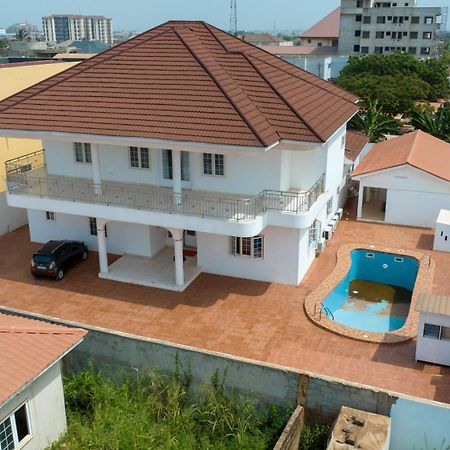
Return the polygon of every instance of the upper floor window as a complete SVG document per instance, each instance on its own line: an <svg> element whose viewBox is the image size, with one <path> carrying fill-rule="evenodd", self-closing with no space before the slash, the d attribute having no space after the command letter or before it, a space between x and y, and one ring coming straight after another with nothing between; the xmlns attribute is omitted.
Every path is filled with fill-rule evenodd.
<svg viewBox="0 0 450 450"><path fill-rule="evenodd" d="M203 153L203 173L206 175L224 176L224 155L222 154Z"/></svg>
<svg viewBox="0 0 450 450"><path fill-rule="evenodd" d="M384 38L384 32L382 31L377 31L376 33L376 37L377 39L381 39Z"/></svg>
<svg viewBox="0 0 450 450"><path fill-rule="evenodd" d="M27 404L25 403L4 420L0 424L0 450L13 450L19 448L26 437L31 435L31 430L30 417Z"/></svg>
<svg viewBox="0 0 450 450"><path fill-rule="evenodd" d="M75 142L74 145L74 149L75 161L79 163L84 163L91 164L92 162L92 158L91 145L88 143L83 143Z"/></svg>
<svg viewBox="0 0 450 450"><path fill-rule="evenodd" d="M433 23L434 20L432 16L426 16L424 19L424 24L433 24Z"/></svg>
<svg viewBox="0 0 450 450"><path fill-rule="evenodd" d="M135 168L139 168L150 169L150 158L149 149L144 147L129 147L129 153L130 167Z"/></svg>
<svg viewBox="0 0 450 450"><path fill-rule="evenodd" d="M371 22L371 16L364 16L363 19L363 23L366 24L370 24Z"/></svg>
<svg viewBox="0 0 450 450"><path fill-rule="evenodd" d="M360 15L356 15L355 18L356 22L361 22L362 20L362 16Z"/></svg>
<svg viewBox="0 0 450 450"><path fill-rule="evenodd" d="M55 221L55 213L52 211L46 211L46 220L51 221Z"/></svg>
<svg viewBox="0 0 450 450"><path fill-rule="evenodd" d="M173 171L172 150L162 150L163 174L163 179L173 180ZM181 167L181 181L190 181L189 162L189 152L180 151Z"/></svg>
<svg viewBox="0 0 450 450"><path fill-rule="evenodd" d="M411 19L411 23L414 24L419 24L420 18L419 16L412 16Z"/></svg>
<svg viewBox="0 0 450 450"><path fill-rule="evenodd" d="M236 255L247 256L253 259L262 259L264 252L264 236L244 237L236 237L232 236L230 240L231 248L231 253L236 256Z"/></svg>
<svg viewBox="0 0 450 450"><path fill-rule="evenodd" d="M431 48L429 47L422 47L420 53L422 55L429 55L431 51Z"/></svg>
<svg viewBox="0 0 450 450"><path fill-rule="evenodd" d="M356 7L359 8L363 7L363 1L361 0L357 0L356 3Z"/></svg>
<svg viewBox="0 0 450 450"><path fill-rule="evenodd" d="M327 202L327 215L328 215L332 212L333 204L333 197L331 197Z"/></svg>
<svg viewBox="0 0 450 450"><path fill-rule="evenodd" d="M362 38L365 39L369 39L370 37L370 32L368 31L363 31L362 34Z"/></svg>
<svg viewBox="0 0 450 450"><path fill-rule="evenodd" d="M355 30L355 37L360 37L361 35L361 30Z"/></svg>
<svg viewBox="0 0 450 450"><path fill-rule="evenodd" d="M386 17L384 16L377 16L377 24L382 24L386 23Z"/></svg>
<svg viewBox="0 0 450 450"><path fill-rule="evenodd" d="M430 32L423 32L423 39L432 39L432 33Z"/></svg>

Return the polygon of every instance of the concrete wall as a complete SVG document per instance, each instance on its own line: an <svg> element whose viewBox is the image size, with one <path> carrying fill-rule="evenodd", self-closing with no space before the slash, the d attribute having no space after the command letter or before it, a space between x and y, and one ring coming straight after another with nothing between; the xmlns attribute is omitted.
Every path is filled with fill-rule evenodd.
<svg viewBox="0 0 450 450"><path fill-rule="evenodd" d="M27 222L27 213L25 209L20 208L16 208L8 206L6 196L6 192L0 192L0 236L12 231L26 224Z"/></svg>
<svg viewBox="0 0 450 450"><path fill-rule="evenodd" d="M66 420L63 389L62 383L60 362L49 369L18 394L9 400L5 405L0 408L0 422L27 401L29 402L29 411L31 423L32 437L20 448L26 450L42 450L46 448L53 442L58 439L60 435L64 433L66 429Z"/></svg>
<svg viewBox="0 0 450 450"><path fill-rule="evenodd" d="M304 409L302 406L298 405L294 411L281 435L274 448L274 450L298 450L301 433L304 423Z"/></svg>

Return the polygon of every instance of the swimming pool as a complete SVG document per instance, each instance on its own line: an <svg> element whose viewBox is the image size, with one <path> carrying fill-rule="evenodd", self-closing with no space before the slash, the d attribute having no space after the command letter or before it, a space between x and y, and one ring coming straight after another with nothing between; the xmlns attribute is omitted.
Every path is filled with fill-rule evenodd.
<svg viewBox="0 0 450 450"><path fill-rule="evenodd" d="M374 332L386 332L396 330L403 326L408 315L412 295L419 267L418 260L409 256L362 249L351 250L351 267L344 278L322 302L323 310L327 317L346 326L356 329Z"/></svg>

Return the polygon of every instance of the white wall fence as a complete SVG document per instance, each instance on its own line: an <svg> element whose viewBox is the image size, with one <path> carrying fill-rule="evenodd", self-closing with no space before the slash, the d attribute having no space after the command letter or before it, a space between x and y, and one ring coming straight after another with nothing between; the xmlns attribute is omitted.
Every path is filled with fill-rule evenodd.
<svg viewBox="0 0 450 450"><path fill-rule="evenodd" d="M25 209L20 208L16 208L8 206L6 196L6 192L0 192L0 236L8 233L27 224L27 213Z"/></svg>

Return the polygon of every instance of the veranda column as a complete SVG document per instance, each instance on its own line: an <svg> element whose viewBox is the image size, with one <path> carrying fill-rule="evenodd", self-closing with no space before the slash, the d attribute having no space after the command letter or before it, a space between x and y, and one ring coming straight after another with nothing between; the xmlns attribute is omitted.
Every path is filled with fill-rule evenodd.
<svg viewBox="0 0 450 450"><path fill-rule="evenodd" d="M361 219L362 214L362 210L364 193L364 187L362 181L359 181L359 191L358 198L357 215L357 219Z"/></svg>
<svg viewBox="0 0 450 450"><path fill-rule="evenodd" d="M173 189L174 205L177 206L181 204L181 195L182 191L181 182L181 151L177 150L172 150L172 163L173 185Z"/></svg>
<svg viewBox="0 0 450 450"><path fill-rule="evenodd" d="M100 173L100 165L99 148L99 144L91 144L91 152L92 162L93 178L94 190L95 194L100 195L102 194L101 178Z"/></svg>
<svg viewBox="0 0 450 450"><path fill-rule="evenodd" d="M106 238L106 221L102 219L96 219L97 229L98 251L99 255L99 259L100 273L108 273L109 269L108 268L107 247Z"/></svg>
<svg viewBox="0 0 450 450"><path fill-rule="evenodd" d="M175 277L176 285L180 287L184 285L184 267L183 244L183 229L169 229L172 235L174 244L175 268Z"/></svg>

